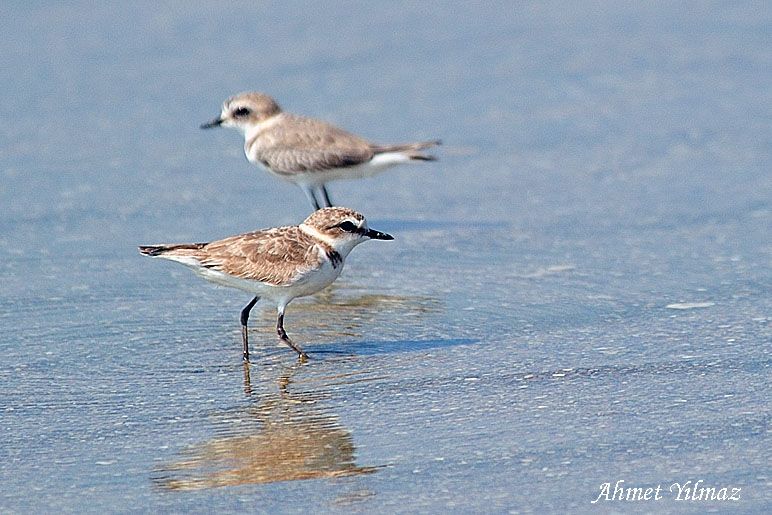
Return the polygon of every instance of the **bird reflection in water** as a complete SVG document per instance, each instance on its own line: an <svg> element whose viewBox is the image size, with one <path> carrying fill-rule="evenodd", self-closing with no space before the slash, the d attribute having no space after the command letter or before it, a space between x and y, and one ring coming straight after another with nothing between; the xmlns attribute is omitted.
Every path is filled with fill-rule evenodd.
<svg viewBox="0 0 772 515"><path fill-rule="evenodd" d="M355 462L355 449L351 433L339 423L338 418L322 407L325 393L292 393L291 388L292 376L303 364L298 362L278 379L278 392L261 394L261 402L246 409L246 413L231 417L233 428L228 427L230 435L217 438L184 451L182 459L161 468L154 479L160 487L172 490L192 490L236 485L270 483L279 481L350 476L374 472L378 467L358 467ZM244 391L249 396L253 395L249 365L244 363Z"/></svg>
<svg viewBox="0 0 772 515"><path fill-rule="evenodd" d="M432 314L442 312L445 308L442 301L432 297L401 295L368 292L361 288L347 284L344 277L340 285L334 283L329 287L313 296L299 299L295 302L302 306L292 320L293 331L301 341L339 341L345 337L370 337L380 330L387 334L403 327L395 319L407 317L416 323ZM270 326L273 322L274 314L273 310L265 310L256 316L261 316L261 327ZM309 348L309 354L313 353L313 349Z"/></svg>

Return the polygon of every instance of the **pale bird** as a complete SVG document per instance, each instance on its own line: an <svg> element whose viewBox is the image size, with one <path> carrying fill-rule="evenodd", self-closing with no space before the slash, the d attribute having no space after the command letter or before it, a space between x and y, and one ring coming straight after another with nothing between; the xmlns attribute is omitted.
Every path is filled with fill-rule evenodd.
<svg viewBox="0 0 772 515"><path fill-rule="evenodd" d="M236 95L224 101L220 117L201 125L204 129L220 126L236 128L242 132L245 139L244 150L247 158L251 163L261 166L275 176L298 185L304 191L315 210L332 204L325 183L335 180L369 177L401 163L437 160L434 156L423 153L424 149L441 144L439 140L403 144L379 145L323 121L284 112L272 97L262 93L249 92Z"/></svg>

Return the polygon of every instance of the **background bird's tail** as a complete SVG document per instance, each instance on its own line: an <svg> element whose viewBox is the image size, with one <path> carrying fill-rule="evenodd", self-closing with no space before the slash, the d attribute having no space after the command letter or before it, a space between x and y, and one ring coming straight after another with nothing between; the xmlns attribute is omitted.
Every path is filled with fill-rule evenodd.
<svg viewBox="0 0 772 515"><path fill-rule="evenodd" d="M412 160L431 161L438 160L435 156L419 152L422 150L439 145L441 144L441 140L431 140L433 141L428 141L404 144L386 145L373 145L371 148L376 155L379 154L393 152L397 152L402 153Z"/></svg>

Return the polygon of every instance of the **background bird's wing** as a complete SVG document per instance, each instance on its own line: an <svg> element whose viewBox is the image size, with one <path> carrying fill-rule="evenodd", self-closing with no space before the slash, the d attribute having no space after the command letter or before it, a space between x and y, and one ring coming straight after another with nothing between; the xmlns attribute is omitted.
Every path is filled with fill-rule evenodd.
<svg viewBox="0 0 772 515"><path fill-rule="evenodd" d="M372 146L367 140L320 120L286 114L286 119L260 134L259 147L259 159L274 171L280 173L292 173L355 166L371 160L374 154Z"/></svg>

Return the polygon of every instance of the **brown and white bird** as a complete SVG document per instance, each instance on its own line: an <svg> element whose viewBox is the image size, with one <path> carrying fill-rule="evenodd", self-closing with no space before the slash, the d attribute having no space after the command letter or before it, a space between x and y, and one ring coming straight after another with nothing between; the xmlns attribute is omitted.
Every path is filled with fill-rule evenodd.
<svg viewBox="0 0 772 515"><path fill-rule="evenodd" d="M234 96L224 101L220 117L200 126L205 129L219 126L232 127L241 131L245 138L244 150L247 158L251 163L262 166L273 175L297 185L302 189L315 209L322 207L321 202L328 207L332 205L325 183L335 180L370 177L398 164L420 161L434 161L436 157L420 152L425 149L440 144L439 140L413 143L389 145L378 145L321 120L283 112L274 99L264 93L246 92Z"/></svg>
<svg viewBox="0 0 772 515"><path fill-rule="evenodd" d="M150 245L138 247L141 254L179 262L191 268L199 276L218 284L243 290L255 295L241 312L243 359L249 362L249 352L247 326L250 311L261 297L276 303L278 312L277 331L280 340L298 353L301 360L308 357L286 334L283 323L285 308L296 297L312 295L334 282L341 273L345 259L355 246L370 239L393 240L392 236L369 228L365 216L348 208L334 207L317 210L299 225L261 230L206 243Z"/></svg>

